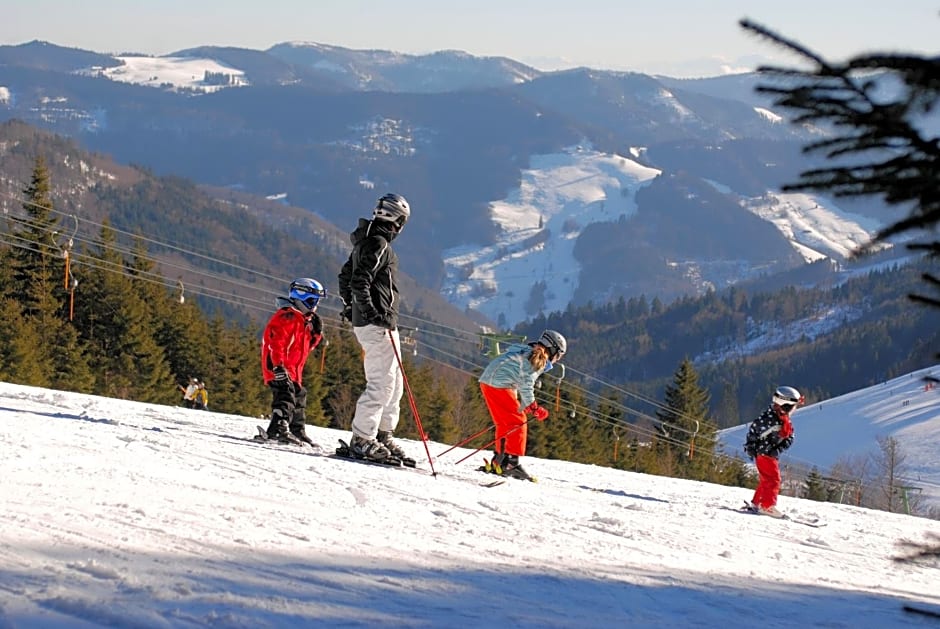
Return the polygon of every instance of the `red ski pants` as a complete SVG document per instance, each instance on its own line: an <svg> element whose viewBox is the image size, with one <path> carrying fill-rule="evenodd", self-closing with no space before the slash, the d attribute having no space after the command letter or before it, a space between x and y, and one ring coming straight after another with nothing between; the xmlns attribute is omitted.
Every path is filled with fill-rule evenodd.
<svg viewBox="0 0 940 629"><path fill-rule="evenodd" d="M777 458L765 455L757 455L756 460L756 465L759 475L759 482L752 501L754 504L766 509L776 504L781 484L781 477Z"/></svg>
<svg viewBox="0 0 940 629"><path fill-rule="evenodd" d="M525 415L519 408L519 402L515 390L495 387L481 383L480 387L486 404L495 425L495 451L512 455L521 456L525 454L527 438L527 428Z"/></svg>

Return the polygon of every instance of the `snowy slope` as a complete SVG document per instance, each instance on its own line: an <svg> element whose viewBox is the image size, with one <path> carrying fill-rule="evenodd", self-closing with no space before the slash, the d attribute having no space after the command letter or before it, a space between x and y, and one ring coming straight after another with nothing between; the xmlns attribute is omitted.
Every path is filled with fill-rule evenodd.
<svg viewBox="0 0 940 629"><path fill-rule="evenodd" d="M248 84L243 71L220 63L211 59L183 57L116 56L124 65L105 69L95 68L85 71L86 74L99 74L112 80L154 87L169 86L175 88L184 88L206 93L232 86L243 86ZM233 82L227 86L205 83L205 72L230 75Z"/></svg>
<svg viewBox="0 0 940 629"><path fill-rule="evenodd" d="M550 286L550 294L546 296L545 311L565 310L578 285L580 268L573 255L575 241L585 227L595 222L613 221L636 212L635 194L637 189L661 172L644 166L628 158L577 147L565 153L531 156L529 169L523 170L521 187L505 199L492 202L490 208L493 220L502 231L492 246L466 245L445 251L443 255L447 275L441 293L453 304L478 310L496 322L502 314L509 326L538 313L526 313L524 305L534 281L546 281ZM551 233L547 242L534 244L526 241L539 234L543 226Z"/></svg>
<svg viewBox="0 0 940 629"><path fill-rule="evenodd" d="M837 505L781 498L783 511L823 519L828 526L817 528L729 511L751 493L745 490L530 458L526 467L541 478L537 484L514 481L493 489L480 487L473 463L454 464L466 451L453 452L434 461L439 474L382 468L259 446L236 438L253 433L254 419L0 384L0 627L20 629L154 628L397 627L716 627L792 627L814 626L872 628L936 625L901 610L906 602L940 609L940 565L896 563L903 541L923 542L940 534L940 522ZM312 428L312 437L328 445L346 433ZM428 465L421 442L404 442L404 446ZM431 442L429 451L438 455L445 447Z"/></svg>

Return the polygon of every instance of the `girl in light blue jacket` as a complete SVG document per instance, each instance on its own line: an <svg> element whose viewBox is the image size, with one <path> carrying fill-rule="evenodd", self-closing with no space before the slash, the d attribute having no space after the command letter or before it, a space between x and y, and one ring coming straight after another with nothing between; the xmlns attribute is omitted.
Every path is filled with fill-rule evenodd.
<svg viewBox="0 0 940 629"><path fill-rule="evenodd" d="M507 351L491 361L479 378L481 391L495 426L495 456L485 467L486 471L525 480L535 480L520 466L519 457L525 455L527 436L527 413L531 413L540 422L548 418L548 411L535 402L534 385L540 375L552 368L552 364L560 361L566 351L566 339L559 333L552 330L545 330L537 341L526 345L516 344L510 346Z"/></svg>

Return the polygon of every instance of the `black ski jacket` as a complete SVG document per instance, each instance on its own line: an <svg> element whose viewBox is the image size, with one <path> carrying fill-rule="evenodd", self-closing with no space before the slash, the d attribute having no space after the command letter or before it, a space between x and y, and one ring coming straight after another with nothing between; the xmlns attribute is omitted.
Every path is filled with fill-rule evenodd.
<svg viewBox="0 0 940 629"><path fill-rule="evenodd" d="M781 452L789 448L793 442L792 425L787 414L779 413L771 406L766 409L749 427L744 448L748 456L764 455L777 458ZM785 438L780 433L787 434Z"/></svg>
<svg viewBox="0 0 940 629"><path fill-rule="evenodd" d="M355 328L371 324L393 330L397 328L398 314L398 294L397 279L398 259L390 244L397 234L387 222L360 218L357 228L349 235L354 249L338 275L340 295L346 305L351 307L352 323Z"/></svg>

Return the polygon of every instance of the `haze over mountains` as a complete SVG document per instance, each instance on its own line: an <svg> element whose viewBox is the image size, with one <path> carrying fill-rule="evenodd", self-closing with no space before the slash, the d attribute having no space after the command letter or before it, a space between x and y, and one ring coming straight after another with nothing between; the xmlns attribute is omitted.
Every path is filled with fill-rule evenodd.
<svg viewBox="0 0 940 629"><path fill-rule="evenodd" d="M17 118L74 137L88 147L163 173L183 175L201 183L242 189L312 211L347 232L370 208L378 191L394 189L408 196L416 212L401 246L403 267L422 283L501 327L567 306L641 295L669 300L796 268L825 256L838 273L852 249L892 214L875 203L844 204L812 195L782 197L774 190L811 164L799 153L803 142L822 131L791 126L754 93L755 75L688 80L585 69L544 73L509 59L476 57L452 51L416 56L384 51L359 51L312 43L284 43L263 51L202 46L161 57L113 56L36 43L0 47L0 118Z"/></svg>

